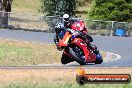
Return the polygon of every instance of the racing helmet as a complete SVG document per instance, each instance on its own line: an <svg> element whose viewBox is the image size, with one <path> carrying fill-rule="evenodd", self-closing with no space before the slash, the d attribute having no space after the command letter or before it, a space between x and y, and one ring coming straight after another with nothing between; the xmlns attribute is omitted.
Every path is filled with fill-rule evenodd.
<svg viewBox="0 0 132 88"><path fill-rule="evenodd" d="M64 14L63 17L64 22L68 22L69 20L69 15L68 14Z"/></svg>

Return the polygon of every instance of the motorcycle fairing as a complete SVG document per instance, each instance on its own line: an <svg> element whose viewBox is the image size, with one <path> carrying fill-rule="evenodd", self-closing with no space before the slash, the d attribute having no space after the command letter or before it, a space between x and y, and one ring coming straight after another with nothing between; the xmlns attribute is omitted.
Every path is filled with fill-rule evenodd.
<svg viewBox="0 0 132 88"><path fill-rule="evenodd" d="M62 40L60 38L59 41L60 42L59 45L61 48L63 45L63 47L68 45L68 42L72 35L68 32L66 32Z"/></svg>
<svg viewBox="0 0 132 88"><path fill-rule="evenodd" d="M85 61L87 62L91 62L95 61L96 57L95 55L90 53L87 47L87 44L83 42L83 40L79 38L75 38L73 41L73 43L74 43L82 49L85 56Z"/></svg>
<svg viewBox="0 0 132 88"><path fill-rule="evenodd" d="M88 51L87 46L84 42L83 44L83 40L79 38L75 38L73 41L73 43L80 47L83 51L85 55L85 59L87 63L88 62L89 56L89 49Z"/></svg>
<svg viewBox="0 0 132 88"><path fill-rule="evenodd" d="M82 20L78 20L74 22L71 27L73 30L77 30L80 31L84 30L85 26L84 22L80 21Z"/></svg>

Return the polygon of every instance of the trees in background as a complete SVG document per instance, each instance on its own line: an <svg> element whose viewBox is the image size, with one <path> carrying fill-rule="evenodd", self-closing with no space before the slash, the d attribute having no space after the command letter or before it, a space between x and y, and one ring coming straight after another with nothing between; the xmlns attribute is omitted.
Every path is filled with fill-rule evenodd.
<svg viewBox="0 0 132 88"><path fill-rule="evenodd" d="M132 21L132 0L94 0L95 4L89 13L89 17L93 19L103 20L107 20L120 21Z"/></svg>
<svg viewBox="0 0 132 88"><path fill-rule="evenodd" d="M42 7L41 8L43 13L49 15L61 15L65 13L72 15L76 14L74 12L76 9L77 4L75 3L77 3L76 0L42 0Z"/></svg>
<svg viewBox="0 0 132 88"><path fill-rule="evenodd" d="M132 0L79 0L81 1L77 0L42 0L42 6L41 8L43 13L47 14L48 15L63 15L61 14L67 13L71 15L75 15L75 12L79 4L79 2L83 3L91 1L95 2L94 3L94 4L89 13L88 14L91 19L105 20L122 21L132 21Z"/></svg>
<svg viewBox="0 0 132 88"><path fill-rule="evenodd" d="M0 0L0 26L3 27L7 27L8 23L8 14L5 12L11 12L11 5L13 0Z"/></svg>

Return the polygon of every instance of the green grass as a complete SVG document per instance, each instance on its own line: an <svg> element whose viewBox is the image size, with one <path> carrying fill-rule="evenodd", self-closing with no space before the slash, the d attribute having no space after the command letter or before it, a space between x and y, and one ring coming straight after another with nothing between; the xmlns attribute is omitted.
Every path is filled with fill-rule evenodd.
<svg viewBox="0 0 132 88"><path fill-rule="evenodd" d="M11 65L15 66L22 65L28 65L41 64L48 63L46 64L51 63L59 63L60 61L60 55L61 57L60 51L59 53L54 45L42 44L38 44L26 42L19 41L7 40L0 40L0 65Z"/></svg>
<svg viewBox="0 0 132 88"><path fill-rule="evenodd" d="M16 12L25 13L30 13L28 14L33 13L38 13L39 9L40 11L40 7L41 3L40 5L40 0L13 0L12 7L12 12Z"/></svg>
<svg viewBox="0 0 132 88"><path fill-rule="evenodd" d="M5 70L5 69L0 71L1 76L0 83L0 88L132 88L132 82L128 84L86 84L82 86L78 84L77 85L76 79L77 69L40 69L42 70L37 69L33 70L34 69L21 70L23 69L15 70ZM91 71L95 72L95 69L91 70L87 69L87 72L89 75L88 70L91 74ZM115 73L117 72L115 72L116 70L114 69L109 71ZM98 68L98 73L101 74L100 70ZM7 76L8 78L10 80L7 80ZM102 71L106 72L103 70L102 70ZM107 70L109 70L108 68Z"/></svg>
<svg viewBox="0 0 132 88"><path fill-rule="evenodd" d="M75 80L74 78L72 82L60 82L62 81L58 82L48 82L43 80L42 82L16 82L8 84L1 85L0 87L3 88L131 88L132 87L132 83L128 84L86 84L82 86L77 84L75 81Z"/></svg>
<svg viewBox="0 0 132 88"><path fill-rule="evenodd" d="M24 64L24 62L26 65L26 60L28 62L31 58L32 57L33 49L26 48L22 47L24 48L20 47L21 48L18 47L5 45L1 45L0 48L0 64L3 65L15 65ZM25 62L23 61L25 60ZM22 63L19 63L20 62Z"/></svg>

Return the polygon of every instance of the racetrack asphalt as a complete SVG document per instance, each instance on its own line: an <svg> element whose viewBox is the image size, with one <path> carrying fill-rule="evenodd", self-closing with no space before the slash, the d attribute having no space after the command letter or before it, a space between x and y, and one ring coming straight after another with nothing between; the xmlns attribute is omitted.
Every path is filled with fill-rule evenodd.
<svg viewBox="0 0 132 88"><path fill-rule="evenodd" d="M94 41L93 44L95 44L98 48L99 50L115 53L121 55L121 59L120 59L113 61L108 62L104 62L100 65L87 65L90 66L96 66L94 67L106 66L110 67L112 66L116 67L121 66L132 66L132 57L131 59L132 51L132 37L125 37L109 36L92 36ZM0 30L0 38L5 39L22 40L32 42L44 43L51 44L55 43L53 41L53 39L55 34L53 33L36 32L27 31L19 30L11 30L5 29L7 30ZM75 66L77 65L72 65Z"/></svg>

